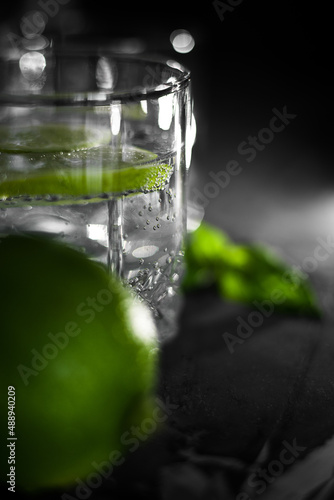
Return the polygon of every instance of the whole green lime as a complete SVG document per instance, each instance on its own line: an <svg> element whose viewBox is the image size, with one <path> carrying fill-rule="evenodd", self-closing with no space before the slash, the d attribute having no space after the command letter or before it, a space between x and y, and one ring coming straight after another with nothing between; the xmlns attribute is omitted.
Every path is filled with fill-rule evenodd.
<svg viewBox="0 0 334 500"><path fill-rule="evenodd" d="M29 490L84 484L88 477L99 481L100 468L105 471L122 462L124 450L122 435L151 415L150 403L154 388L157 349L155 330L150 314L142 304L136 302L115 277L110 276L100 265L90 261L80 252L50 241L22 236L10 236L0 239L0 288L1 326L0 349L2 359L0 376L2 405L8 400L8 411L1 411L1 470L15 474L16 487Z"/></svg>

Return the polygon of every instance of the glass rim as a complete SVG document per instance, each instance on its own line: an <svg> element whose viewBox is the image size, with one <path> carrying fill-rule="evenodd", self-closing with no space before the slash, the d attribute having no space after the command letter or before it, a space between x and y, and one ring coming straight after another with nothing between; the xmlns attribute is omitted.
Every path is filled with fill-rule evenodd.
<svg viewBox="0 0 334 500"><path fill-rule="evenodd" d="M93 55L97 57L110 57L113 61L118 62L138 63L149 65L151 69L155 65L160 65L173 72L175 77L172 81L150 86L140 85L121 91L115 90L103 89L88 91L73 91L65 92L47 91L43 92L39 91L34 92L30 91L6 92L0 91L0 106L6 105L47 106L81 106L85 105L100 106L136 102L144 100L154 99L177 92L188 86L191 78L191 72L182 64L173 59L156 56L117 54L107 50L103 49L99 51L84 50L82 51L72 50L57 51L56 57L87 57ZM10 63L12 59L0 56L0 62Z"/></svg>

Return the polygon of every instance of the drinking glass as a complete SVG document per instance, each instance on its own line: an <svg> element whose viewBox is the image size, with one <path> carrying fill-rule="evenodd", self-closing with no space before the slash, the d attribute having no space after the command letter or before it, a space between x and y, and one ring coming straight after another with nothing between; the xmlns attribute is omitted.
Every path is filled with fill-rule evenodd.
<svg viewBox="0 0 334 500"><path fill-rule="evenodd" d="M102 49L86 50L13 51L2 54L0 62L0 238L15 234L42 235L76 248L118 275L150 308L156 321L161 340L176 333L176 322L180 304L179 286L183 270L183 244L186 227L186 179L191 157L192 104L189 72L177 62L118 56Z"/></svg>

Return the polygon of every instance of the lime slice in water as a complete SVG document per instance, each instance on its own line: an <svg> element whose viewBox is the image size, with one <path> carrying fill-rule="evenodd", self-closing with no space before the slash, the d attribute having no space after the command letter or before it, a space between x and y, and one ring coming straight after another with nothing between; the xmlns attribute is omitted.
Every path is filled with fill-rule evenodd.
<svg viewBox="0 0 334 500"><path fill-rule="evenodd" d="M125 194L130 192L147 191L154 191L162 189L168 181L172 171L172 167L166 164L155 164L153 165L137 167L130 166L119 170L103 169L100 173L90 169L84 170L80 169L66 170L61 170L47 173L30 175L24 178L18 178L10 180L6 180L0 183L0 197L5 198L24 195L33 196L57 195L67 197L93 196L103 193L121 193Z"/></svg>
<svg viewBox="0 0 334 500"><path fill-rule="evenodd" d="M76 126L72 127L59 123L48 123L50 124L28 126L0 127L0 152L13 153L26 153L65 152L85 149L107 143L110 139L111 134L108 130L81 126Z"/></svg>
<svg viewBox="0 0 334 500"><path fill-rule="evenodd" d="M97 147L88 150L76 151L66 154L44 154L42 160L44 166L26 174L18 173L8 170L0 181L0 197L4 199L11 197L23 196L36 197L50 195L60 196L63 200L58 201L62 203L67 198L79 198L84 196L93 199L103 193L114 194L161 190L169 180L173 170L172 166L168 164L155 162L156 154L139 148L129 148L125 151L116 153L108 146ZM28 203L34 203L33 199ZM38 200L39 204L44 202Z"/></svg>
<svg viewBox="0 0 334 500"><path fill-rule="evenodd" d="M109 194L159 190L163 188L168 181L172 172L172 166L156 162L157 155L149 151L133 147L122 148L117 151L109 146L110 132L104 130L80 127L71 127L58 123L51 123L40 126L19 126L10 128L0 127L0 156L1 160L0 195L2 199L22 196L37 197L49 195L62 197L61 203L67 198L88 197L92 200L102 193ZM28 200L33 203L44 201Z"/></svg>

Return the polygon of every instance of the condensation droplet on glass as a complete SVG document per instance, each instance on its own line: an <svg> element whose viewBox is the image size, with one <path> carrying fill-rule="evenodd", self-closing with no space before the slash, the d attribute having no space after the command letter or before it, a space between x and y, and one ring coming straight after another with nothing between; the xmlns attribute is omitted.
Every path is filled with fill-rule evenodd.
<svg viewBox="0 0 334 500"><path fill-rule="evenodd" d="M144 259L140 258L142 259L139 259L139 263L141 266L144 262Z"/></svg>
<svg viewBox="0 0 334 500"><path fill-rule="evenodd" d="M150 224L150 220L146 220L146 224L149 225Z"/></svg>
<svg viewBox="0 0 334 500"><path fill-rule="evenodd" d="M141 212L140 210L138 213L139 216L142 216L143 214L142 210Z"/></svg>
<svg viewBox="0 0 334 500"><path fill-rule="evenodd" d="M160 228L162 226L159 224L157 224L157 228Z"/></svg>

